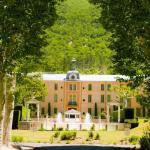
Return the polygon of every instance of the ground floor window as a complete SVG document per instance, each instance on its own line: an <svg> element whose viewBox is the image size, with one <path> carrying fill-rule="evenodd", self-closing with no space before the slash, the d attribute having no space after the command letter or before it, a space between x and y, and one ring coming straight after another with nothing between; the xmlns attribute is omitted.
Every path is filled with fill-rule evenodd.
<svg viewBox="0 0 150 150"><path fill-rule="evenodd" d="M57 114L57 108L54 108L54 114Z"/></svg>
<svg viewBox="0 0 150 150"><path fill-rule="evenodd" d="M91 116L92 112L92 108L88 108L88 112Z"/></svg>
<svg viewBox="0 0 150 150"><path fill-rule="evenodd" d="M45 108L43 106L41 112L42 115L45 114Z"/></svg>
<svg viewBox="0 0 150 150"><path fill-rule="evenodd" d="M70 114L70 118L75 118L75 115L74 114Z"/></svg>

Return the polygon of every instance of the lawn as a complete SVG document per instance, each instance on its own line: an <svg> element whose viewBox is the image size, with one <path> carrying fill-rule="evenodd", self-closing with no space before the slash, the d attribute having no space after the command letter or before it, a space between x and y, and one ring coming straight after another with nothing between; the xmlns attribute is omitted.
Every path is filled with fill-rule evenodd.
<svg viewBox="0 0 150 150"><path fill-rule="evenodd" d="M143 132L148 124L149 123L142 123L136 128L132 129L129 131L92 131L94 135L94 138L97 132L100 136L100 139L98 140L90 139L92 140L87 140L88 136L88 131L77 131L77 135L75 140L63 141L60 140L60 136L58 136L57 138L54 138L54 134L58 131L38 131L20 130L13 130L12 132L12 136L15 137L19 136L23 137L23 142L29 142L44 143L65 144L65 143L68 144L129 144L128 140L125 140L132 136L134 136L141 137L143 134ZM60 131L60 134L61 136L61 133L64 131Z"/></svg>

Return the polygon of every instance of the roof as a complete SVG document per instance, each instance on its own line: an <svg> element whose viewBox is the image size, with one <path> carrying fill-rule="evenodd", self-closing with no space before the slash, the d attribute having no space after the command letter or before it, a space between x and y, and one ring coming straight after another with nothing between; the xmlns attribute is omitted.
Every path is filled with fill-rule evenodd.
<svg viewBox="0 0 150 150"><path fill-rule="evenodd" d="M72 109L67 111L66 110L65 114L79 114L81 113L76 110Z"/></svg>
<svg viewBox="0 0 150 150"><path fill-rule="evenodd" d="M127 79L127 76L117 75L93 75L89 74L85 75L86 74L80 74L80 81L115 81L120 78ZM66 79L66 74L44 74L42 76L44 81L45 80L62 80L62 81Z"/></svg>

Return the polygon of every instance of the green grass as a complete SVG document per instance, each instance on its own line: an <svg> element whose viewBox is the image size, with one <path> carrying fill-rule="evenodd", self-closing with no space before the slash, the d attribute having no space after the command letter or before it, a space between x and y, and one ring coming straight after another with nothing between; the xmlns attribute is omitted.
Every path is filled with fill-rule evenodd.
<svg viewBox="0 0 150 150"><path fill-rule="evenodd" d="M136 136L141 137L143 134L143 132L148 124L149 123L143 123L139 125L139 127L133 129L127 134L126 135L125 131L91 131L94 133L94 137L98 132L101 140L94 140L86 141L86 140L88 137L88 131L77 131L77 135L75 140L71 140L70 139L69 144L83 144L81 143L87 144L91 144L95 143L98 144L119 144L126 139L127 139L132 136ZM13 130L12 132L12 136L22 136L24 140L24 142L29 142L46 143L55 143L62 144L60 143L65 143L68 141L62 141L60 140L60 136L55 138L54 136L56 131L38 131L20 130ZM63 131L60 131L60 135L62 133ZM53 141L52 139L53 136Z"/></svg>

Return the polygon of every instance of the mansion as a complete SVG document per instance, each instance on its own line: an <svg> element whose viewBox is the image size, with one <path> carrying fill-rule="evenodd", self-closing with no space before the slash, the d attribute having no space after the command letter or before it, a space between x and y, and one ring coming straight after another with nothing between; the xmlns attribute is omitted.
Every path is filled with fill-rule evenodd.
<svg viewBox="0 0 150 150"><path fill-rule="evenodd" d="M40 103L40 114L44 116L45 115L53 116L59 112L63 113L69 110L73 109L78 111L83 115L87 113L88 112L94 117L100 116L99 115L99 114L108 112L108 104L112 102L120 102L120 98L117 92L113 91L111 87L116 86L121 86L127 84L119 81L118 78L125 78L125 76L117 75L86 75L80 74L77 70L73 68L65 74L43 74L43 79L48 90L48 93L44 100ZM136 101L135 97L129 97L127 102L125 105L124 103L120 104L121 109L124 105L129 108L135 108L136 110L136 116L139 117L146 116L144 115L149 113L147 111L143 113L143 109ZM111 112L117 109L115 105L110 105L109 110L110 115L112 113Z"/></svg>

